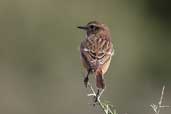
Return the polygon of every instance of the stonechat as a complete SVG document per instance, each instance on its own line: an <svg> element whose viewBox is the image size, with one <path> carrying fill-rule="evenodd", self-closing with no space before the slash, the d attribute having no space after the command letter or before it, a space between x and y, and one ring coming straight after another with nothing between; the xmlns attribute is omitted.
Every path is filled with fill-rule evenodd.
<svg viewBox="0 0 171 114"><path fill-rule="evenodd" d="M99 96L100 94L100 89L104 90L105 86L104 79L104 75L107 71L109 67L112 57L112 56L114 53L113 45L111 39L110 31L108 27L106 25L96 21L92 21L87 24L88 25L82 26L78 26L79 29L82 29L86 31L86 36L81 43L80 48L81 59L84 67L86 70L86 74L84 78L84 83L86 87L88 86L89 76L90 73L94 74L96 78L96 82L97 92L96 96Z"/></svg>

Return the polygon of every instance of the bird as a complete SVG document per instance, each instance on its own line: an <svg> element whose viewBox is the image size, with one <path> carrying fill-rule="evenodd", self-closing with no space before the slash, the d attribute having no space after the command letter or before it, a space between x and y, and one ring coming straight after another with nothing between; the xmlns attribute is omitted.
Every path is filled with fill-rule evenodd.
<svg viewBox="0 0 171 114"><path fill-rule="evenodd" d="M84 84L86 88L88 85L89 80L89 76L90 74L94 74L95 75L97 91L96 96L96 98L95 103L99 99L105 88L104 76L108 69L110 65L112 57L114 53L114 50L110 32L109 28L104 24L97 21L91 21L87 24L82 26L78 26L78 28L83 30L86 32L86 36L81 42L80 46L80 50L81 60L86 71L86 73L84 77Z"/></svg>

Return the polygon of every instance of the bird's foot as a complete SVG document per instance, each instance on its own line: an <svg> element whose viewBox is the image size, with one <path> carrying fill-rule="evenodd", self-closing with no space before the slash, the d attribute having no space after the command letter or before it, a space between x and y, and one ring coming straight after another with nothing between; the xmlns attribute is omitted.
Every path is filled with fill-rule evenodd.
<svg viewBox="0 0 171 114"><path fill-rule="evenodd" d="M96 103L100 101L100 96L96 96L95 98L94 96L94 102Z"/></svg>

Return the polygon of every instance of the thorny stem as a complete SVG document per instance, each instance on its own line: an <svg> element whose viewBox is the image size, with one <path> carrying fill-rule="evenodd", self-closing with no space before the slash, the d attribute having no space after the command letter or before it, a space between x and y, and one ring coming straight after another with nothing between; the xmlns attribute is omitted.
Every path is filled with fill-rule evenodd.
<svg viewBox="0 0 171 114"><path fill-rule="evenodd" d="M107 103L105 108L105 103L104 105L101 101L99 97L97 100L97 102L100 106L101 108L105 113L106 114L114 114L112 110ZM88 82L88 86L92 93L93 94L88 94L88 96L92 96L96 97L96 94L91 84Z"/></svg>
<svg viewBox="0 0 171 114"><path fill-rule="evenodd" d="M159 106L157 114L161 113L160 112L160 111L162 104L163 98L165 86L164 85L161 93L160 101L158 103Z"/></svg>
<svg viewBox="0 0 171 114"><path fill-rule="evenodd" d="M163 105L162 104L164 93L165 86L164 85L162 90L160 99L157 105L154 104L150 105L154 111L156 113L154 114L159 114L162 107L163 108L167 108L171 107L171 106L167 106Z"/></svg>
<svg viewBox="0 0 171 114"><path fill-rule="evenodd" d="M163 108L171 108L171 106L166 105L162 105L163 98L164 94L165 87L164 85L162 90L160 99L157 105L153 104L150 105L154 111L156 113L154 114L159 114L162 107ZM102 103L99 97L97 100L97 102L100 106L102 110L103 110L105 114L117 114L117 113L112 111L111 107L107 104ZM96 94L91 84L88 82L88 86L92 93L93 94L88 94L88 96L92 96L96 97Z"/></svg>

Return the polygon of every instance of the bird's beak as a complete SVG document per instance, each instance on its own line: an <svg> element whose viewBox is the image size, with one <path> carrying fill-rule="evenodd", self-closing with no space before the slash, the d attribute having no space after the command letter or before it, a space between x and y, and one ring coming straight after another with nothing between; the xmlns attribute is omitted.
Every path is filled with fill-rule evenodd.
<svg viewBox="0 0 171 114"><path fill-rule="evenodd" d="M78 26L77 28L85 30L89 29L88 28L87 26Z"/></svg>

